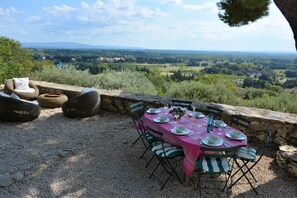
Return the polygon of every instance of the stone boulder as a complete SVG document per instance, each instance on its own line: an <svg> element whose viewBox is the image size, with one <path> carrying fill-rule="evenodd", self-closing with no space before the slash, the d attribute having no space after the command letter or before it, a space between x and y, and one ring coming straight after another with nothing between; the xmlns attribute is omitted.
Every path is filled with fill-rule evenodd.
<svg viewBox="0 0 297 198"><path fill-rule="evenodd" d="M288 170L293 176L297 177L297 148L293 146L287 145L283 145L279 147L279 151L277 153L276 159L278 164L282 167Z"/></svg>

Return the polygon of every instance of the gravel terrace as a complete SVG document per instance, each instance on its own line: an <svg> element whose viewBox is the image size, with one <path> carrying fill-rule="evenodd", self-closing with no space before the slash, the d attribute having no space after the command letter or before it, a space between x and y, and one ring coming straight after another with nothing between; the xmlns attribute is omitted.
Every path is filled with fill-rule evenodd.
<svg viewBox="0 0 297 198"><path fill-rule="evenodd" d="M82 119L70 119L63 116L60 108L54 109L43 109L39 118L31 122L25 123L16 123L0 122L0 197L4 198L24 197L22 198L41 197L146 197L199 197L199 191L194 190L195 176L186 177L186 182L182 185L173 177L163 191L159 191L160 185L155 178L149 179L149 174L154 166L153 163L145 170L146 161L151 157L149 153L142 159L138 158L144 149L140 143L132 146L133 140L137 137L136 132L132 127L130 118L126 115L107 112L101 112L98 116ZM279 168L274 159L277 147L269 144L269 152L255 168L258 180L257 187L260 197L278 198L283 197L297 197L297 178L291 178L286 171ZM232 197L257 197L244 179L242 182L234 187ZM225 197L225 194L217 190L202 189L202 197ZM214 187L213 182L206 185Z"/></svg>

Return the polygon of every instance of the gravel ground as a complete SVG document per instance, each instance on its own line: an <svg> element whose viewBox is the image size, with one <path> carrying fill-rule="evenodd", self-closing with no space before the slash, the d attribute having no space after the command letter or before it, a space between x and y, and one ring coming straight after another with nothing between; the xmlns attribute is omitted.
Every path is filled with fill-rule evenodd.
<svg viewBox="0 0 297 198"><path fill-rule="evenodd" d="M0 197L26 197L122 197L190 197L199 196L199 191L194 190L195 176L187 176L185 184L180 184L175 178L171 179L163 191L159 191L160 185L155 178L149 179L148 177L155 164L151 164L146 170L144 166L151 156L149 152L142 160L138 158L144 149L140 143L132 145L133 140L137 137L136 131L132 128L130 118L126 115L116 114L108 112L100 112L100 115L83 119L69 119L64 117L60 108L55 109L43 109L39 118L31 122L25 123L12 123L0 122ZM255 168L257 180L257 189L260 195L257 197L297 197L297 180L289 175L286 171L279 168L274 159L277 147L270 144L268 153ZM233 188L232 197L252 197L256 196L245 180L244 180ZM202 189L202 197L225 197L225 194L213 189ZM207 183L207 187L213 188L217 184ZM159 171L157 175L163 179L165 175Z"/></svg>

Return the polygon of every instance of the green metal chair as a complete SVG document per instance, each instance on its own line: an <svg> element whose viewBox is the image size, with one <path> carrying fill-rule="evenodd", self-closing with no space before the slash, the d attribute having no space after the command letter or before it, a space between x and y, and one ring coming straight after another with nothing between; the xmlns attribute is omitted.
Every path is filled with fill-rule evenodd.
<svg viewBox="0 0 297 198"><path fill-rule="evenodd" d="M146 131L146 128L141 119L141 117L144 113L145 112L144 105L142 101L130 105L130 111L132 116L132 120L138 135L137 139L133 142L133 145L140 140L143 144L145 148L145 149L139 158L142 158L146 153L149 149L151 149L154 143L159 141L160 139L152 135ZM152 159L147 163L146 168L152 160Z"/></svg>
<svg viewBox="0 0 297 198"><path fill-rule="evenodd" d="M133 124L137 131L139 136L137 138L133 143L133 145L140 140L142 141L145 146L146 146L145 142L143 141L144 135L142 130L139 126L139 121L144 113L145 112L144 105L143 101L139 101L139 102L134 103L130 105L130 111L132 118Z"/></svg>
<svg viewBox="0 0 297 198"><path fill-rule="evenodd" d="M267 145L271 136L271 129L267 128L264 132L264 140L261 146L257 149L254 148L249 146L245 147L241 147L236 153L236 155L235 162L238 168L238 170L232 174L232 178L233 177L240 172L243 174L229 187L229 190L238 182L244 177L248 182L253 190L258 196L258 193L252 183L248 177L249 174L257 183L257 181L255 177L252 172L252 170L259 162L263 156L265 152L266 148ZM238 163L241 161L243 163Z"/></svg>
<svg viewBox="0 0 297 198"><path fill-rule="evenodd" d="M250 121L247 119L241 116L237 115L232 115L231 118L230 122L230 126L235 126L241 131L245 133L249 130L251 129L251 121Z"/></svg>
<svg viewBox="0 0 297 198"><path fill-rule="evenodd" d="M207 106L207 114L213 113L211 114L213 114L215 119L217 119L221 120L222 118L222 116L223 110L215 107L209 106Z"/></svg>
<svg viewBox="0 0 297 198"><path fill-rule="evenodd" d="M189 109L191 108L192 101L183 100L179 100L173 99L172 101L171 99L171 104L172 106L181 107Z"/></svg>
<svg viewBox="0 0 297 198"><path fill-rule="evenodd" d="M149 177L150 178L153 176L160 165L162 166L168 175L168 176L164 182L157 178L157 179L162 185L160 189L161 191L164 188L168 181L171 177L173 175L182 183L183 183L181 179L176 171L176 169L180 164L184 155L183 150L182 148L172 145L164 141L162 137L163 137L163 133L159 131L153 129L149 127L147 127L147 131L152 135L157 137L160 138L160 143L154 146L153 146L151 150L158 159L159 161L152 172ZM174 160L175 158L178 162L174 165L172 164L172 160Z"/></svg>
<svg viewBox="0 0 297 198"><path fill-rule="evenodd" d="M227 186L228 182L230 179L232 173L234 162L234 160L229 160L235 158L235 154L238 149L237 147L226 148L208 147L201 147L201 152L197 161L196 160L197 182L196 188L199 188L200 192L199 193L201 198L201 189L202 189L201 185L202 181L201 180L201 176L204 174L217 175L225 174L226 181L222 190L223 192ZM203 181L204 182L222 182L220 181L214 180L214 178L212 178L212 180Z"/></svg>

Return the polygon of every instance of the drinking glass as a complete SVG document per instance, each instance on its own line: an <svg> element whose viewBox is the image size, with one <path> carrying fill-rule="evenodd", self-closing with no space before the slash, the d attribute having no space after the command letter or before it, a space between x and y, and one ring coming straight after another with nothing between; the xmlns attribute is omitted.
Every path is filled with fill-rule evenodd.
<svg viewBox="0 0 297 198"><path fill-rule="evenodd" d="M196 106L195 105L191 105L192 109L192 112L195 113Z"/></svg>
<svg viewBox="0 0 297 198"><path fill-rule="evenodd" d="M177 120L179 117L179 115L177 114L174 115L175 120Z"/></svg>
<svg viewBox="0 0 297 198"><path fill-rule="evenodd" d="M168 108L168 103L166 102L164 102L164 109L167 110Z"/></svg>
<svg viewBox="0 0 297 198"><path fill-rule="evenodd" d="M218 129L219 129L218 135L222 135L223 134L222 131L222 127L223 129L222 125L219 125Z"/></svg>

